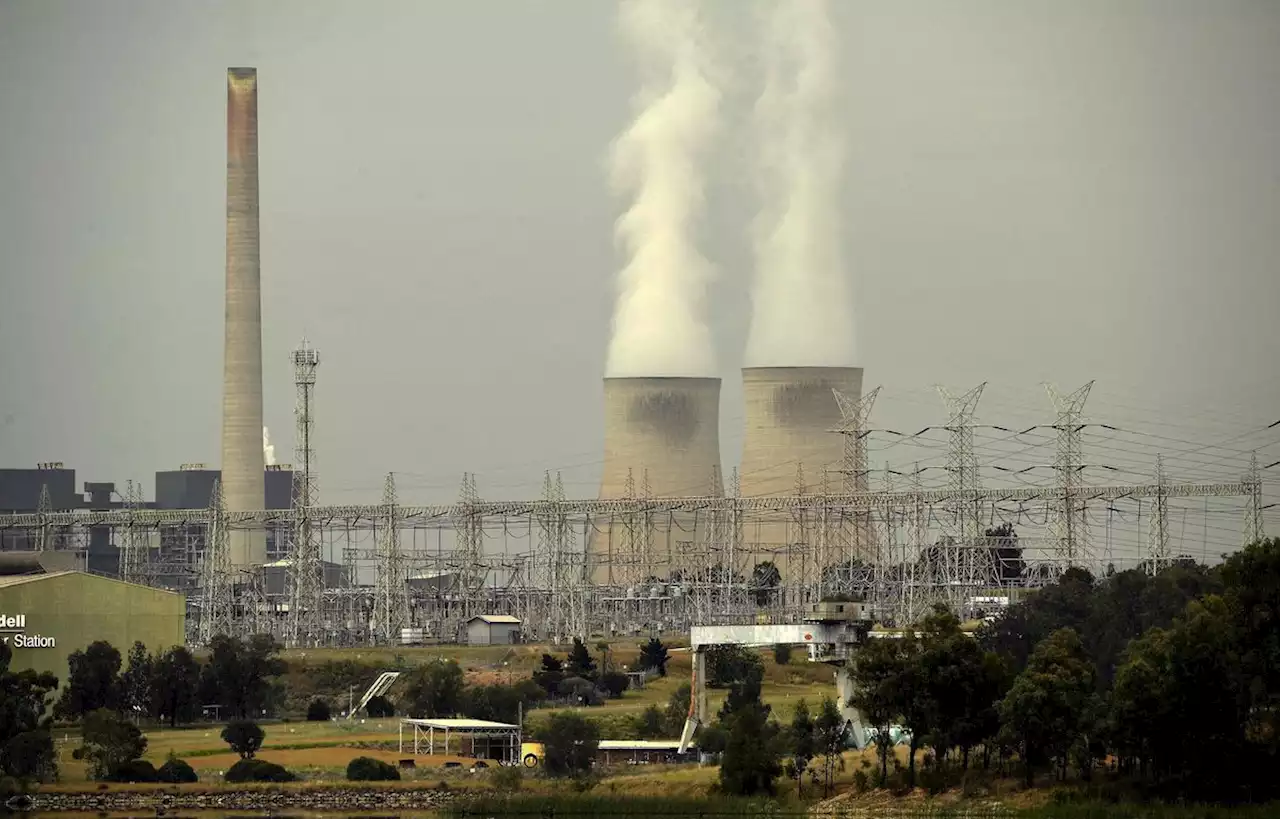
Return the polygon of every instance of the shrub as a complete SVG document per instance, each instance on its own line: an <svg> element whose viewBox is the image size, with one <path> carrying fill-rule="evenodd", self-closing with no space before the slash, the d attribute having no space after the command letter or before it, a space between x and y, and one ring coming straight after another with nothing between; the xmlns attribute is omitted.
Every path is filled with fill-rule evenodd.
<svg viewBox="0 0 1280 819"><path fill-rule="evenodd" d="M262 746L265 736L263 730L254 722L241 720L229 723L222 731L220 736L242 759L251 759Z"/></svg>
<svg viewBox="0 0 1280 819"><path fill-rule="evenodd" d="M774 660L777 665L784 666L790 663L792 655L792 646L788 644L778 644L773 647Z"/></svg>
<svg viewBox="0 0 1280 819"><path fill-rule="evenodd" d="M369 718L381 718L390 717L395 715L395 706L385 697L380 695L372 698L368 701L365 709Z"/></svg>
<svg viewBox="0 0 1280 819"><path fill-rule="evenodd" d="M398 770L392 765L380 760L368 757L357 757L348 764L345 777L350 781L397 781L401 778Z"/></svg>
<svg viewBox="0 0 1280 819"><path fill-rule="evenodd" d="M115 766L110 770L106 779L109 781L125 783L152 783L158 781L158 773L154 766L147 760L135 759Z"/></svg>
<svg viewBox="0 0 1280 819"><path fill-rule="evenodd" d="M225 781L232 783L257 782L287 782L294 781L296 777L282 766L264 760L248 758L242 758L229 768L224 777Z"/></svg>
<svg viewBox="0 0 1280 819"><path fill-rule="evenodd" d="M171 754L167 761L157 770L157 781L169 783L193 783L198 781L198 776L192 767L185 761Z"/></svg>
<svg viewBox="0 0 1280 819"><path fill-rule="evenodd" d="M625 673L612 671L608 671L600 675L599 682L599 687L611 698L620 698L629 686L629 678Z"/></svg>
<svg viewBox="0 0 1280 819"><path fill-rule="evenodd" d="M523 770L517 766L500 766L488 774L488 778L495 790L505 793L517 792L521 789L523 778Z"/></svg>
<svg viewBox="0 0 1280 819"><path fill-rule="evenodd" d="M323 699L318 698L311 701L308 707L306 714L307 721L328 721L331 716L331 712L329 704Z"/></svg>

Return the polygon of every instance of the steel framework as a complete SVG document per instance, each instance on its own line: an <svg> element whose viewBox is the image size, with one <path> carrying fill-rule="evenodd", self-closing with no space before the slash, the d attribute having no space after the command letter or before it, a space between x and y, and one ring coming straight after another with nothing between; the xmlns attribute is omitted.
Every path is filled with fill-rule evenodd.
<svg viewBox="0 0 1280 819"><path fill-rule="evenodd" d="M288 562L289 596L287 641L291 646L314 645L324 640L325 624L321 532L314 527L310 514L300 514L294 518L290 533L290 544ZM293 477L292 508L305 511L315 506L318 500L317 476L315 471L314 428L314 392L319 355L304 339L290 357L294 366L296 392L294 461L296 468Z"/></svg>

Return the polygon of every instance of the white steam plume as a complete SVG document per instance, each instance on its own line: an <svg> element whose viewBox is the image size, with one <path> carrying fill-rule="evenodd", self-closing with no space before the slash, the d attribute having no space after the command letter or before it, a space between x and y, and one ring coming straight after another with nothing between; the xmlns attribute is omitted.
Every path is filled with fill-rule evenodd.
<svg viewBox="0 0 1280 819"><path fill-rule="evenodd" d="M634 100L637 115L611 148L610 179L615 192L630 197L630 207L616 224L616 238L627 259L621 272L606 366L607 376L710 376L715 374L714 350L707 321L707 289L716 271L695 245L694 232L703 210L705 176L701 166L718 130L720 91L711 79L699 3L692 0L622 0L619 10L620 28L639 65L640 89Z"/></svg>
<svg viewBox="0 0 1280 819"><path fill-rule="evenodd" d="M268 428L263 425L262 433L264 461L265 465L271 466L276 464L275 451L274 446L270 441Z"/></svg>
<svg viewBox="0 0 1280 819"><path fill-rule="evenodd" d="M856 363L852 289L844 266L840 199L844 162L844 135L839 123L837 45L827 0L772 0L761 20L765 82L755 110L759 154L757 183L763 205L753 227L756 272L752 296L753 313L745 355L747 366L844 366Z"/></svg>

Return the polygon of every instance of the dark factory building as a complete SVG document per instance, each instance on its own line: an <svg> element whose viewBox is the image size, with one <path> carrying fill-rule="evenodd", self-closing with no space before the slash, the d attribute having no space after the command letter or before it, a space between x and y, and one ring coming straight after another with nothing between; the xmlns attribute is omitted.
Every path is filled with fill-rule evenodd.
<svg viewBox="0 0 1280 819"><path fill-rule="evenodd" d="M85 482L82 493L76 490L76 472L57 462L40 464L33 468L0 469L0 514L32 514L41 511L41 498L47 491L49 511L57 512L78 509L108 510L120 508L122 504L113 482ZM89 532L84 568L90 571L109 575L118 574L119 554L108 527L93 527ZM0 551L28 551L42 548L65 549L76 548L63 533L53 533L51 544L39 544L39 534L26 530L0 530Z"/></svg>
<svg viewBox="0 0 1280 819"><path fill-rule="evenodd" d="M157 577L157 584L168 588L185 589L192 585L204 552L206 535L204 526L165 527L160 534L158 562L166 570ZM210 506L215 482L220 479L221 472L201 464L188 464L179 469L155 473L155 509L204 509ZM268 509L284 510L291 507L294 475L290 464L268 465L265 475L266 505ZM266 534L268 561L277 561L286 557L288 540L287 527L269 527Z"/></svg>

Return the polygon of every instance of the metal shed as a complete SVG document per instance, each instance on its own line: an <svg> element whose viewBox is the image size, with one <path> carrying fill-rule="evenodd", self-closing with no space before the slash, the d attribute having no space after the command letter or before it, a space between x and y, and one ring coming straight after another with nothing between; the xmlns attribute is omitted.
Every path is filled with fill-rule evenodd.
<svg viewBox="0 0 1280 819"><path fill-rule="evenodd" d="M508 645L520 642L520 620L514 616L485 614L472 617L466 624L467 643L471 645Z"/></svg>

